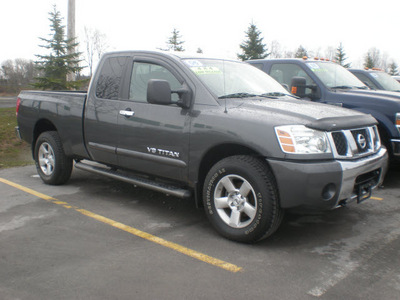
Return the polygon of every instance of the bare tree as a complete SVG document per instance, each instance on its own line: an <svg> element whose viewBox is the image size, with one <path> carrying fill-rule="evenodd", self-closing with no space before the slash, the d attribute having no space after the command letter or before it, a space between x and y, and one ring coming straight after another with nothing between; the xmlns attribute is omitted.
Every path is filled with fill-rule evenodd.
<svg viewBox="0 0 400 300"><path fill-rule="evenodd" d="M98 61L105 52L107 51L108 45L106 41L106 35L102 33L97 29L93 29L85 27L84 29L85 31L85 60L88 65L89 71L89 76L91 77L93 73L93 67Z"/></svg>
<svg viewBox="0 0 400 300"><path fill-rule="evenodd" d="M32 60L20 59L21 58L13 60L7 60L2 63L1 67L1 71L3 79L6 80L8 86L14 90L18 90L29 85L31 83L32 83L35 77L39 76L38 72L34 66L34 62Z"/></svg>
<svg viewBox="0 0 400 300"><path fill-rule="evenodd" d="M280 58L284 57L281 44L277 40L273 40L270 44L270 58Z"/></svg>
<svg viewBox="0 0 400 300"><path fill-rule="evenodd" d="M334 47L330 46L328 46L325 50L325 58L331 60L335 60L336 49Z"/></svg>

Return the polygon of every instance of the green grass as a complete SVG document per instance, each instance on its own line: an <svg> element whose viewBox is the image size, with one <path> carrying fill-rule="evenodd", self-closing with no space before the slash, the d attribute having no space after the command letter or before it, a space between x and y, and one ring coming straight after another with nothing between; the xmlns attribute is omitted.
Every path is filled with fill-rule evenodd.
<svg viewBox="0 0 400 300"><path fill-rule="evenodd" d="M12 167L23 166L35 163L34 162L31 155L30 145L25 142L21 141L16 137L15 130L17 123L15 111L15 108L0 108L0 169Z"/></svg>

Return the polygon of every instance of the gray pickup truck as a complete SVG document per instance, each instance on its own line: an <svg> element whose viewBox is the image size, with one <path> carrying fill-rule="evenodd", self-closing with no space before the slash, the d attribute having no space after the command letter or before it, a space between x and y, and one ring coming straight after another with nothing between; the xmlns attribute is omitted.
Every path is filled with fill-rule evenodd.
<svg viewBox="0 0 400 300"><path fill-rule="evenodd" d="M245 63L234 61L147 51L107 53L102 59L87 92L57 92L23 91L17 99L18 135L32 145L32 152L39 175L45 183L54 185L66 183L74 167L107 176L178 197L194 199L197 206L203 206L212 225L223 237L242 242L256 242L272 234L279 227L286 209L302 208L327 210L342 206L352 201L360 202L369 198L373 189L381 184L387 168L387 151L381 145L375 119L369 115L333 106L298 100L265 73Z"/></svg>

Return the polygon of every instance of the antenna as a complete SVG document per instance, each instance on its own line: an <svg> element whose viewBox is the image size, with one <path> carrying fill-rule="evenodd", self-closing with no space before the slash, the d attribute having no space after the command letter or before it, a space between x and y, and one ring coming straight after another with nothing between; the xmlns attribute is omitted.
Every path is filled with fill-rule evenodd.
<svg viewBox="0 0 400 300"><path fill-rule="evenodd" d="M226 94L226 90L225 77L225 60L221 61L223 62L223 80L224 94ZM224 113L228 113L227 108L227 99L225 98L224 100L225 104L225 108Z"/></svg>

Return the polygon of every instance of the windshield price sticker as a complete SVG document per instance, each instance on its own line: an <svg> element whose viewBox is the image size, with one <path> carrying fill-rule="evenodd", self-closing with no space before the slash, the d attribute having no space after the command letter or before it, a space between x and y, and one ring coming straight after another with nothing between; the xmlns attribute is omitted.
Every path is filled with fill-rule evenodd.
<svg viewBox="0 0 400 300"><path fill-rule="evenodd" d="M215 67L191 67L191 70L197 75L203 75L218 74L222 74L222 73L219 68Z"/></svg>
<svg viewBox="0 0 400 300"><path fill-rule="evenodd" d="M202 67L203 65L200 61L196 60L184 60L185 63L190 67Z"/></svg>
<svg viewBox="0 0 400 300"><path fill-rule="evenodd" d="M315 70L320 69L319 65L315 63L307 63L307 65L310 69L314 71Z"/></svg>

